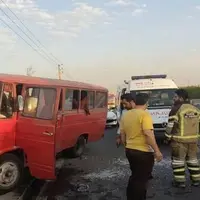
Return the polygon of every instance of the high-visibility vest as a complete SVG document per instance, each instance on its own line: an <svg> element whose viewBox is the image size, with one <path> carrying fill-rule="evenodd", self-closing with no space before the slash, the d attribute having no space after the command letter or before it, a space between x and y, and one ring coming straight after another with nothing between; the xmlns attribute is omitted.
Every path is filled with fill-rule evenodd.
<svg viewBox="0 0 200 200"><path fill-rule="evenodd" d="M169 116L168 123L166 130L166 137L175 141L180 142L188 143L195 142L198 140L199 136L200 114L200 110L192 105L188 103L184 103L186 104L182 104L178 110L176 112Z"/></svg>

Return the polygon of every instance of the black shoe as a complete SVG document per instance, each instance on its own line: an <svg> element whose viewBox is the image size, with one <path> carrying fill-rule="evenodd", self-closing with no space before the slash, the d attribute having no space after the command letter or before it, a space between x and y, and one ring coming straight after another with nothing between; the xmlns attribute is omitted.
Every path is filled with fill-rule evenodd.
<svg viewBox="0 0 200 200"><path fill-rule="evenodd" d="M179 182L173 181L172 184L174 187L181 188L185 188L186 186L187 185L183 182Z"/></svg>
<svg viewBox="0 0 200 200"><path fill-rule="evenodd" d="M200 185L200 182L192 182L192 186L197 187Z"/></svg>

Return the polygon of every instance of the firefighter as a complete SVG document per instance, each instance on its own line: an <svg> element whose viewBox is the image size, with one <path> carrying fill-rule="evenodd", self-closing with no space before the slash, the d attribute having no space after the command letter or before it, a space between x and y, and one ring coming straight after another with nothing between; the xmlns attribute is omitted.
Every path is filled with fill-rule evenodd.
<svg viewBox="0 0 200 200"><path fill-rule="evenodd" d="M199 186L200 182L200 166L197 157L198 143L199 131L199 127L200 111L195 107L189 103L189 99L187 91L183 89L179 89L175 92L174 99L174 105L171 110L169 116L168 124L166 130L166 140L170 143L172 150L172 165L174 178L173 185L177 187L185 188L186 177L185 176L185 164L187 164L188 169L190 173L190 176L193 186Z"/></svg>

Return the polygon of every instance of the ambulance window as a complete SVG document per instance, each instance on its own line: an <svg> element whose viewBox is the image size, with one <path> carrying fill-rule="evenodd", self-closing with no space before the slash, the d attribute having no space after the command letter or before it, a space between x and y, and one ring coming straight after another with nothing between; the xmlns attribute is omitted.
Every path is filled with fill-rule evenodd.
<svg viewBox="0 0 200 200"><path fill-rule="evenodd" d="M52 119L53 117L55 103L56 97L56 90L51 88L28 88L26 91L26 96L25 100L24 107L23 115L29 117L33 117L41 119Z"/></svg>
<svg viewBox="0 0 200 200"><path fill-rule="evenodd" d="M11 118L13 115L14 102L13 93L13 85L11 84L4 84L3 89L1 84L1 92L0 97L1 95L0 108L0 119L2 119Z"/></svg>
<svg viewBox="0 0 200 200"><path fill-rule="evenodd" d="M106 107L107 103L107 94L103 92L96 92L96 100L95 105L96 103L96 108L102 108Z"/></svg>
<svg viewBox="0 0 200 200"><path fill-rule="evenodd" d="M65 97L64 110L68 111L77 110L78 110L79 106L79 98L80 92L79 90L67 89L66 92Z"/></svg>

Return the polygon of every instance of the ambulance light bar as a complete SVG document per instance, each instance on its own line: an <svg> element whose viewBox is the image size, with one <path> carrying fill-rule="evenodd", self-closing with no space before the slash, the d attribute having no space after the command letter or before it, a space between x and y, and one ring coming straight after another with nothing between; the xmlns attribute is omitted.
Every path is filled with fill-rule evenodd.
<svg viewBox="0 0 200 200"><path fill-rule="evenodd" d="M163 78L163 79L167 77L167 75L162 74L160 75L151 75L137 76L133 76L132 75L131 80L147 79L156 79Z"/></svg>

